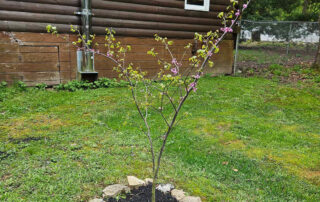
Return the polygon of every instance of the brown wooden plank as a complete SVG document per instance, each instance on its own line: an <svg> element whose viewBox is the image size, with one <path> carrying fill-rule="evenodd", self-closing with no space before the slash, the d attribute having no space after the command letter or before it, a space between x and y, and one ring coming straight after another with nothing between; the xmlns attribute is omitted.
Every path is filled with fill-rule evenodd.
<svg viewBox="0 0 320 202"><path fill-rule="evenodd" d="M0 73L0 81L7 81L11 83L13 83L13 81L19 81L23 80L23 76L21 74L15 73L14 74L8 73Z"/></svg>
<svg viewBox="0 0 320 202"><path fill-rule="evenodd" d="M166 36L172 38L193 38L194 34L193 32L174 31L168 30L149 30L141 29L121 28L114 28L117 33L118 36L127 36L150 37L154 37L154 34L158 34L161 36ZM11 31L13 30L17 31L30 32L46 32L45 28L47 24L43 23L24 22L6 21L0 21L0 30ZM58 30L62 33L69 32L70 27L66 25L57 24ZM105 28L103 27L93 27L94 34L95 33L99 35L104 35L105 33Z"/></svg>
<svg viewBox="0 0 320 202"><path fill-rule="evenodd" d="M23 72L21 73L23 76L23 81L32 81L36 82L53 81L57 81L58 84L60 81L60 73L58 72Z"/></svg>
<svg viewBox="0 0 320 202"><path fill-rule="evenodd" d="M19 72L17 73L8 73L4 74L0 73L0 80L12 81L16 80L20 80L26 82L31 82L38 83L48 81L55 81L56 84L60 83L60 76L59 72Z"/></svg>
<svg viewBox="0 0 320 202"><path fill-rule="evenodd" d="M17 63L22 62L23 58L22 60L22 57L20 53L0 53L0 61L3 63Z"/></svg>
<svg viewBox="0 0 320 202"><path fill-rule="evenodd" d="M74 12L80 11L80 7L76 7L59 5L46 4L34 3L18 1L14 1L0 0L0 9L3 10L20 11L25 12L44 13L52 14L69 15L74 15Z"/></svg>
<svg viewBox="0 0 320 202"><path fill-rule="evenodd" d="M211 30L215 30L220 28L221 25L219 21L215 24L210 26L206 25L195 25L176 23L149 22L141 21L130 20L112 19L99 18L95 17L93 20L93 26L112 27L133 28L152 29L175 30L180 31L184 31L205 32ZM49 14L43 14L22 12L10 11L0 11L0 20L14 21L33 22L44 22L48 23L69 24L80 24L80 18L76 16L65 16ZM218 23L220 26L213 26Z"/></svg>
<svg viewBox="0 0 320 202"><path fill-rule="evenodd" d="M19 51L22 53L35 53L39 52L40 53L58 53L58 46L52 46L36 45L21 45L23 46L19 46Z"/></svg>
<svg viewBox="0 0 320 202"><path fill-rule="evenodd" d="M19 46L15 44L0 44L0 52L18 52L19 50Z"/></svg>
<svg viewBox="0 0 320 202"><path fill-rule="evenodd" d="M52 80L50 81L24 81L24 83L28 86L35 86L40 83L44 83L48 85L46 86L54 86L60 84L61 81L59 80Z"/></svg>
<svg viewBox="0 0 320 202"><path fill-rule="evenodd" d="M195 25L178 23L174 23L155 22L141 21L131 20L113 19L99 18L95 17L93 20L93 26L111 27L128 28L150 29L163 30L185 31L200 32L207 32L211 30L215 30L220 29L221 25L219 21L219 26L217 26L217 22L211 25ZM187 21L183 22L187 24Z"/></svg>
<svg viewBox="0 0 320 202"><path fill-rule="evenodd" d="M13 43L13 39L10 38L10 33L3 31L2 32L0 27L0 44L11 44ZM1 25L1 20L0 23Z"/></svg>
<svg viewBox="0 0 320 202"><path fill-rule="evenodd" d="M44 71L50 72L55 71L59 71L59 63L55 62L46 62L42 63L0 63L0 73L4 73L21 72L46 72Z"/></svg>
<svg viewBox="0 0 320 202"><path fill-rule="evenodd" d="M125 11L121 11L102 9L93 9L93 13L95 14L95 17L99 17L111 19L127 19L141 21L165 22L172 23L184 23L200 25L216 25L220 23L221 21L220 19L208 18L200 18L188 16L163 15L164 14L143 13L131 12ZM94 17L93 20L94 22Z"/></svg>
<svg viewBox="0 0 320 202"><path fill-rule="evenodd" d="M59 61L58 54L56 53L21 53L20 55L22 58L22 62L29 63L46 62L57 62Z"/></svg>
<svg viewBox="0 0 320 202"><path fill-rule="evenodd" d="M107 1L96 0L92 0L92 8L95 9L103 9L110 10L123 11L127 11L139 13L149 13L166 15L179 16L185 16L201 18L215 18L217 19L218 12L214 11L210 12L200 12L185 10L184 10L183 6L182 8L178 8L166 7L147 5L143 5L131 3Z"/></svg>
<svg viewBox="0 0 320 202"><path fill-rule="evenodd" d="M81 5L81 4L80 0L9 0L12 1L27 2L43 4L49 4L60 5L64 5L76 7L80 7Z"/></svg>
<svg viewBox="0 0 320 202"><path fill-rule="evenodd" d="M165 36L171 38L188 38L190 39L194 37L194 32L175 31L167 30L150 30L142 29L124 28L114 28L114 29L116 32L117 36L127 36L146 37L154 37L155 34L157 34L161 36ZM105 34L105 28L101 27L93 27L93 32L99 34L97 35L101 35Z"/></svg>
<svg viewBox="0 0 320 202"><path fill-rule="evenodd" d="M13 21L34 22L45 22L49 24L50 23L65 24L70 24L79 25L80 23L80 16L70 15L53 14L33 13L29 12L11 11L0 10L0 20Z"/></svg>
<svg viewBox="0 0 320 202"><path fill-rule="evenodd" d="M68 71L62 71L61 70L60 75L61 80L70 80L68 81L72 80L72 72Z"/></svg>
<svg viewBox="0 0 320 202"><path fill-rule="evenodd" d="M184 1L166 0L151 0L153 1L147 0L112 0L110 1L121 2L132 3L146 5L151 5L165 7L175 8L179 8L183 9L184 7ZM230 2L231 1L217 1L211 0L210 3L211 3L210 10L213 11L218 11L225 10L228 4L229 6ZM111 0L107 0L109 1Z"/></svg>
<svg viewBox="0 0 320 202"><path fill-rule="evenodd" d="M70 61L68 62L61 62L60 60L60 69L61 73L63 71L72 71L70 70L77 68L75 66L73 67L71 66L71 62Z"/></svg>
<svg viewBox="0 0 320 202"><path fill-rule="evenodd" d="M75 71L62 71L64 72L60 72L60 77L62 81L66 81L75 80L76 78L76 76L77 72Z"/></svg>
<svg viewBox="0 0 320 202"><path fill-rule="evenodd" d="M99 75L98 73L99 78L117 78L119 77L119 73L116 72L112 70L100 70L98 71Z"/></svg>
<svg viewBox="0 0 320 202"><path fill-rule="evenodd" d="M28 63L49 62L57 62L59 61L57 53L0 53L0 59L1 63L19 63L23 62Z"/></svg>
<svg viewBox="0 0 320 202"><path fill-rule="evenodd" d="M60 51L59 52L59 61L62 62L69 62L71 60L70 57L70 53L71 52L62 50Z"/></svg>
<svg viewBox="0 0 320 202"><path fill-rule="evenodd" d="M62 45L66 44L66 46L69 46L68 42L69 40L69 35L67 34L60 34L60 36L58 37L54 35L47 33L40 33L20 32L15 32L13 33L15 37L15 38L19 39L25 45L39 45L39 42L41 42L41 45L48 46L58 44L62 46ZM38 26L41 27L41 31L43 28L43 26ZM67 39L62 39L65 38Z"/></svg>

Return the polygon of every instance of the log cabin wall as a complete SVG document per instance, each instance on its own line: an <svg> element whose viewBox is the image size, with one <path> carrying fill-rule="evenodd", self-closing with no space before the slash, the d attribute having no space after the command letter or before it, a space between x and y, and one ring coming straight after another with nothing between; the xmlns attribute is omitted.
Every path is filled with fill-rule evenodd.
<svg viewBox="0 0 320 202"><path fill-rule="evenodd" d="M73 13L80 11L80 0L0 0L0 81L5 80L11 82L15 80L21 80L30 85L44 82L50 85L54 85L74 79L76 75L76 53L70 42L76 38L69 31L71 25L80 25L80 17ZM161 36L166 36L175 41L173 51L179 59L184 46L188 43L193 41L194 32L204 32L217 29L221 26L220 21L217 17L218 12L224 11L231 0L211 0L210 12L188 11L184 9L184 0L92 0L93 15L93 32L99 35L104 35L106 27L111 27L116 30L116 36L124 44L132 45L132 51L126 60L131 61L145 69L151 74L157 71L158 66L146 52L155 47L164 58L170 58L165 52L153 39L155 32ZM233 39L231 35L220 47L221 52L216 57L213 72L219 74L227 74L232 73L233 53ZM112 71L113 65L98 56L95 59L95 67L101 77L117 77L116 73ZM55 25L67 40L61 39L46 33L45 27L49 24ZM98 36L96 41L103 42L103 36ZM187 58L193 54L189 52L184 63L187 63Z"/></svg>

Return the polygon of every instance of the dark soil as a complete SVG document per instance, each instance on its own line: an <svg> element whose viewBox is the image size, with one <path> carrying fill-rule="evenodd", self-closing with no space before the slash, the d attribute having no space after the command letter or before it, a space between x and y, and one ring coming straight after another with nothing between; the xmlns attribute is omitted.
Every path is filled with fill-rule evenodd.
<svg viewBox="0 0 320 202"><path fill-rule="evenodd" d="M138 189L132 190L131 193L126 194L126 197L119 199L111 198L106 201L111 202L151 202L151 192L152 186L150 183L149 185L141 187ZM156 201L159 202L177 202L177 200L176 199L172 197L170 193L166 194L165 194L160 191L156 190Z"/></svg>
<svg viewBox="0 0 320 202"><path fill-rule="evenodd" d="M1 161L9 157L9 154L5 152L0 151L0 161Z"/></svg>
<svg viewBox="0 0 320 202"><path fill-rule="evenodd" d="M39 141L43 139L44 138L36 137L26 137L28 138L16 139L10 138L9 141L15 144L26 143L33 141Z"/></svg>

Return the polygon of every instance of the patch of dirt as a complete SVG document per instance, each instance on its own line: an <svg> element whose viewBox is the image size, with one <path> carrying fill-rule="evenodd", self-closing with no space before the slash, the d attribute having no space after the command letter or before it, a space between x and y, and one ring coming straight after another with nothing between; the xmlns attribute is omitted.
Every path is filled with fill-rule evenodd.
<svg viewBox="0 0 320 202"><path fill-rule="evenodd" d="M124 199L120 199L118 200L114 198L111 198L106 201L109 202L151 202L151 192L152 186L150 183L149 185L141 187L138 189L132 190L130 194L129 192ZM165 194L160 191L156 190L156 201L159 202L178 202L176 199L172 197L170 193L166 194Z"/></svg>
<svg viewBox="0 0 320 202"><path fill-rule="evenodd" d="M0 181L4 181L8 179L13 175L10 174L4 174L0 179Z"/></svg>
<svg viewBox="0 0 320 202"><path fill-rule="evenodd" d="M11 155L6 152L4 152L0 151L0 161L1 161L9 157Z"/></svg>
<svg viewBox="0 0 320 202"><path fill-rule="evenodd" d="M25 143L33 141L39 141L43 139L44 138L38 137L29 137L25 138L17 139L9 138L9 141L15 144Z"/></svg>
<svg viewBox="0 0 320 202"><path fill-rule="evenodd" d="M304 177L313 184L314 184L319 186L320 184L320 172L319 170L315 171L309 171L311 170L304 172Z"/></svg>
<svg viewBox="0 0 320 202"><path fill-rule="evenodd" d="M306 172L306 177L309 178L314 178L319 177L320 179L320 171L310 171Z"/></svg>

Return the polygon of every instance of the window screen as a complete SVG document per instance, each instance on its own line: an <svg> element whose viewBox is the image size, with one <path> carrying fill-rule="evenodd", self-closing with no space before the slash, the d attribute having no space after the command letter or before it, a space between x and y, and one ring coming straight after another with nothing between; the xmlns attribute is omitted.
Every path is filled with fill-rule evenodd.
<svg viewBox="0 0 320 202"><path fill-rule="evenodd" d="M187 0L187 4L194 5L204 6L204 0Z"/></svg>
<svg viewBox="0 0 320 202"><path fill-rule="evenodd" d="M204 11L209 11L210 4L210 0L185 0L185 9L187 10Z"/></svg>

